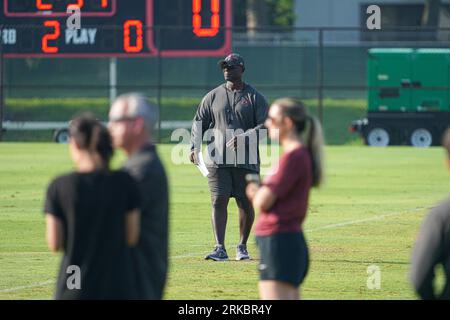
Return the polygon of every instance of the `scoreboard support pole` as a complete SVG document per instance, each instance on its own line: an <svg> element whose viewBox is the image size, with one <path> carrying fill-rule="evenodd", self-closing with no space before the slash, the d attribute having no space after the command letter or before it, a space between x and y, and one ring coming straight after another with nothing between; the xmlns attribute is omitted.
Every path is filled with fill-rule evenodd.
<svg viewBox="0 0 450 320"><path fill-rule="evenodd" d="M117 95L117 58L114 57L109 59L109 93L110 105L112 105L113 101L116 99Z"/></svg>
<svg viewBox="0 0 450 320"><path fill-rule="evenodd" d="M162 51L158 50L157 57L157 96L158 118L158 143L161 143L162 139L161 138L162 133L161 130L161 124L162 102L162 74L163 76L162 69L162 61L161 52ZM158 27L155 29L157 36L158 34L158 47L160 47L161 35L161 29L162 28Z"/></svg>

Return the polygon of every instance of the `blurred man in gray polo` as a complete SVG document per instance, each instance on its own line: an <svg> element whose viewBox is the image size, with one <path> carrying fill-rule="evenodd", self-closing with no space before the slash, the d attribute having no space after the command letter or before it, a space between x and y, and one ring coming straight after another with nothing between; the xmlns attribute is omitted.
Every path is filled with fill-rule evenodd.
<svg viewBox="0 0 450 320"><path fill-rule="evenodd" d="M141 236L137 247L133 249L133 261L138 285L139 299L162 299L166 280L168 264L168 184L164 168L158 156L155 146L152 141L152 131L157 120L157 112L155 107L149 103L143 95L131 93L118 97L112 105L109 114L109 128L115 147L123 149L127 155L128 159L123 168L137 181L141 196L142 203L141 212Z"/></svg>

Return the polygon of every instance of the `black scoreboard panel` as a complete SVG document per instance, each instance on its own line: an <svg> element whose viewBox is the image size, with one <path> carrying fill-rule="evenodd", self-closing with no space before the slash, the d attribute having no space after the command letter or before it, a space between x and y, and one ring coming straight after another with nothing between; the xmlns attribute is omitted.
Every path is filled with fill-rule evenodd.
<svg viewBox="0 0 450 320"><path fill-rule="evenodd" d="M65 16L67 12L67 7L71 5L77 6L80 10L88 15L96 15L111 16L115 14L116 6L116 1L108 0L89 1L83 0L59 0L55 1L37 0L30 1L26 0L6 0L4 3L4 12L5 16L14 17L26 17L35 16L36 14L49 15L51 11L52 16L53 15Z"/></svg>
<svg viewBox="0 0 450 320"><path fill-rule="evenodd" d="M171 56L223 56L231 51L231 0L56 0L0 0L1 7L0 14L0 37L1 49L5 57L85 57L108 56L112 57ZM71 29L67 27L67 22L73 11L66 12L68 7L79 8L81 19L81 29Z"/></svg>

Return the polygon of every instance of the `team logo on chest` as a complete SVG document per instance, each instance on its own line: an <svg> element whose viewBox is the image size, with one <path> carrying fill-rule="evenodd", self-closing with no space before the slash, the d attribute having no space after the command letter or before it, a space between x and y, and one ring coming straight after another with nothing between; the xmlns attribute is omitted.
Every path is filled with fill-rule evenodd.
<svg viewBox="0 0 450 320"><path fill-rule="evenodd" d="M244 106L249 106L251 104L250 100L246 97L242 97L239 102L241 104Z"/></svg>

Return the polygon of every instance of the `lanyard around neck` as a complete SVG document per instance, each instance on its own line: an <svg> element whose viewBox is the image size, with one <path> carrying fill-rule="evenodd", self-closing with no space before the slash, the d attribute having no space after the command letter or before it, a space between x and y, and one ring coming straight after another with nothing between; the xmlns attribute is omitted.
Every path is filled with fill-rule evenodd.
<svg viewBox="0 0 450 320"><path fill-rule="evenodd" d="M234 113L235 113L236 100L235 97L236 91L229 90L225 84L225 87L224 87L226 95L228 106L226 109L226 113L227 123L230 124L232 123ZM233 104L230 103L229 91L233 94Z"/></svg>

